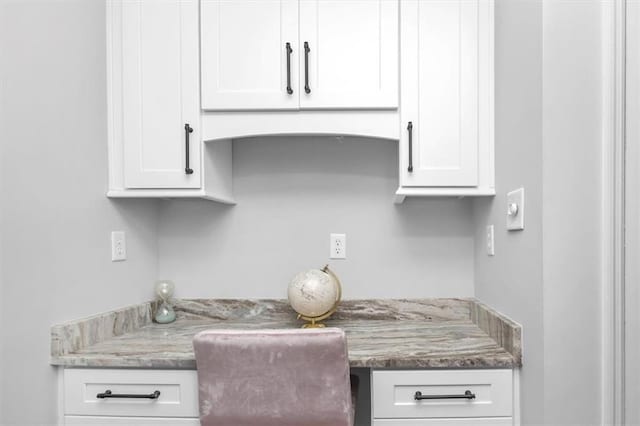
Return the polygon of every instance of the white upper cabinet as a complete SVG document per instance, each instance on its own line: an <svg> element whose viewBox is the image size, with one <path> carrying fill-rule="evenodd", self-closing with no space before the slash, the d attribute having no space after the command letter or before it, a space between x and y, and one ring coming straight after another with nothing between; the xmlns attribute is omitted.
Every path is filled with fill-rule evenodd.
<svg viewBox="0 0 640 426"><path fill-rule="evenodd" d="M401 202L408 196L474 196L494 194L494 69L494 0L106 0L109 169L109 197L198 197L233 204L231 139L265 135L351 135L399 140L399 187L394 201Z"/></svg>
<svg viewBox="0 0 640 426"><path fill-rule="evenodd" d="M298 109L298 55L300 51L298 43L298 0L201 0L202 107L206 110L294 109Z"/></svg>
<svg viewBox="0 0 640 426"><path fill-rule="evenodd" d="M300 44L302 48L299 55L300 83L300 108L366 109L371 108L398 108L398 63L399 29L397 0L300 0Z"/></svg>
<svg viewBox="0 0 640 426"><path fill-rule="evenodd" d="M400 187L457 187L480 188L487 193L493 190L493 5L491 0L403 0L401 5L401 110L400 165Z"/></svg>
<svg viewBox="0 0 640 426"><path fill-rule="evenodd" d="M111 12L121 14L116 22L121 24L121 50L112 51L111 65L120 65L121 76L111 74L111 79L119 79L121 91L112 97L112 103L121 95L122 132L112 133L112 138L122 138L124 188L199 188L201 183L199 83L198 36L198 0L138 0L134 1L113 2Z"/></svg>
<svg viewBox="0 0 640 426"><path fill-rule="evenodd" d="M313 109L392 109L398 107L398 55L399 43L398 0L201 0L202 109L211 111Z"/></svg>

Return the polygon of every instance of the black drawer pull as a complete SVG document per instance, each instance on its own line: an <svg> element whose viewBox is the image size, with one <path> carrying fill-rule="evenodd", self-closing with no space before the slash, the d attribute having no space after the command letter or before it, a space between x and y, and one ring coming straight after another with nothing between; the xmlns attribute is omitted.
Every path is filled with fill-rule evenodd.
<svg viewBox="0 0 640 426"><path fill-rule="evenodd" d="M471 400L476 398L476 395L469 390L466 390L464 394L448 395L422 395L421 391L416 391L414 397L415 401L424 400L428 400L451 399L467 399Z"/></svg>
<svg viewBox="0 0 640 426"><path fill-rule="evenodd" d="M186 159L185 170L185 174L189 175L194 173L192 172L194 172L192 168L190 168L190 155L189 150L190 146L189 141L189 136L193 131L193 130L188 123L185 123L184 130L185 128L185 151Z"/></svg>
<svg viewBox="0 0 640 426"><path fill-rule="evenodd" d="M99 393L95 396L99 399L114 398L137 399L151 399L153 400L158 399L161 393L157 390L150 394L113 394L111 390L107 390L103 393Z"/></svg>
<svg viewBox="0 0 640 426"><path fill-rule="evenodd" d="M309 55L310 49L309 44L306 40L304 43L305 59L305 93L309 94L311 91L309 84Z"/></svg>
<svg viewBox="0 0 640 426"><path fill-rule="evenodd" d="M407 128L408 132L408 172L413 172L413 168L412 153L413 150L412 145L413 125L411 121L409 121L408 124Z"/></svg>
<svg viewBox="0 0 640 426"><path fill-rule="evenodd" d="M291 86L291 55L292 51L291 44L287 41L285 48L286 46L287 62L287 85L286 90L289 95L293 94L293 90Z"/></svg>

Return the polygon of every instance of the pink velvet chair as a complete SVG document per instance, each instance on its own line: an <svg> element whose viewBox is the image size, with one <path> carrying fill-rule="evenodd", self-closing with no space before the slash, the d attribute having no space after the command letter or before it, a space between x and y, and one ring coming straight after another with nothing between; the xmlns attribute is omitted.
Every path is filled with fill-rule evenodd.
<svg viewBox="0 0 640 426"><path fill-rule="evenodd" d="M343 330L332 328L319 329L257 330L208 330L196 335L193 342L196 360L199 385L200 419L202 426L352 426L354 419L346 339Z"/></svg>

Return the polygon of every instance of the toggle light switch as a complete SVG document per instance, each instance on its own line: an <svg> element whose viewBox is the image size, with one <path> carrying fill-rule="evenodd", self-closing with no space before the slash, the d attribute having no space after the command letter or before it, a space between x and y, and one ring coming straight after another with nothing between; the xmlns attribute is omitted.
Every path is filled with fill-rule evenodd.
<svg viewBox="0 0 640 426"><path fill-rule="evenodd" d="M506 211L507 217L507 229L511 231L516 230L524 230L524 188L519 188L519 189L512 191L507 194L507 207Z"/></svg>

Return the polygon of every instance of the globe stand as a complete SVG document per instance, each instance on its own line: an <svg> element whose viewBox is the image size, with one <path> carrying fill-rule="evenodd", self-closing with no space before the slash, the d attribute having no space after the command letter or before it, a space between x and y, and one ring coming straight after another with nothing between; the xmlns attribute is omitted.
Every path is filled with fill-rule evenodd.
<svg viewBox="0 0 640 426"><path fill-rule="evenodd" d="M340 281L336 275L329 268L326 264L322 271L330 275L335 281L337 285L337 295L335 303L331 309L325 313L321 315L314 317L308 317L298 313L297 319L301 319L310 322L301 326L303 328L324 328L326 324L318 323L328 318L334 313L335 313L341 300L342 287Z"/></svg>

